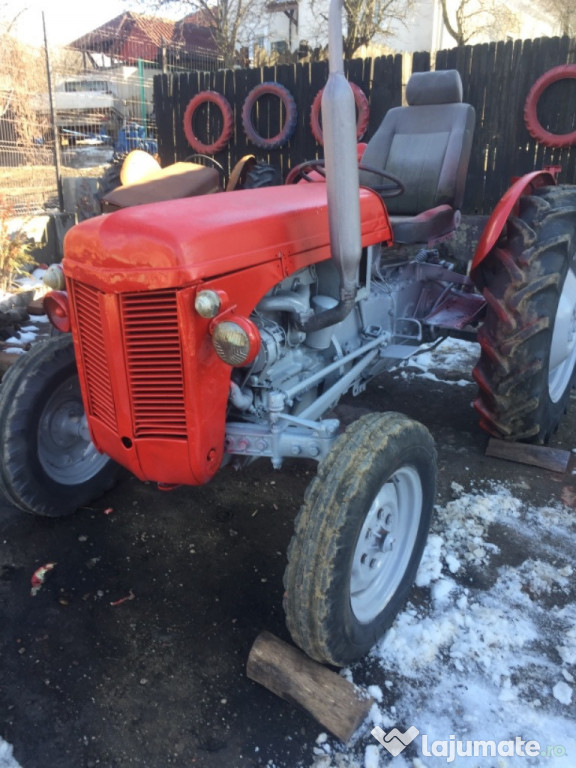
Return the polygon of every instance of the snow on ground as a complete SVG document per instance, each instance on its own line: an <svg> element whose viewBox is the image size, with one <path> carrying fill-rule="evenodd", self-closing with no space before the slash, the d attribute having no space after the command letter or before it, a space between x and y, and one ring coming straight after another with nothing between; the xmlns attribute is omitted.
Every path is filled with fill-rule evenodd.
<svg viewBox="0 0 576 768"><path fill-rule="evenodd" d="M48 326L48 317L45 315L31 317L26 325L22 326L16 335L7 339L2 343L7 345L4 349L5 353L18 354L23 354L25 350L22 345L34 342L40 336L46 334L46 330Z"/></svg>
<svg viewBox="0 0 576 768"><path fill-rule="evenodd" d="M471 373L480 353L480 347L478 343L454 338L447 338L438 343L422 345L414 355L401 362L394 370L396 375L405 380L409 380L415 377L461 386L468 386L471 382L471 378L446 378L440 377L433 371L454 373L461 372Z"/></svg>
<svg viewBox="0 0 576 768"><path fill-rule="evenodd" d="M546 768L574 768L576 761L576 603L569 599L574 593L573 555L576 550L576 512L560 504L537 508L522 502L506 487L486 484L468 490L453 482L454 499L437 510L417 578L418 600L408 604L368 658L341 674L364 685L376 701L366 722L347 747L321 733L312 753L310 768L425 768L450 764L459 768L511 768L515 766ZM398 366L395 376L437 378L430 368L444 372L471 371L479 353L478 345L449 338L436 347L423 347L421 352ZM377 725L387 733L397 727L402 735L413 725L420 734L395 758L369 733ZM453 380L446 383L469 385L469 380ZM473 743L494 741L494 757L491 745Z"/></svg>
<svg viewBox="0 0 576 768"><path fill-rule="evenodd" d="M315 747L312 768L377 768L393 761L394 768L421 768L451 764L465 768L503 768L507 766L543 766L572 768L576 763L576 727L574 702L576 697L576 603L567 601L568 587L575 582L571 558L576 548L576 518L574 511L560 505L540 508L528 507L504 487L491 487L466 493L456 485L456 498L436 510L435 519L417 580L425 595L419 604L408 604L368 659L343 673L356 680L367 675L374 679L369 692L384 692L372 709L370 719L347 748L330 738ZM473 741L515 742L516 738L540 743L535 757L514 755L515 746L500 745L501 754L493 757L484 754L455 757L450 762L450 742L460 742L463 754ZM392 758L369 733L375 725L387 732L396 726L402 734L413 725L421 732L404 754ZM501 550L497 541L525 550L517 565L494 565Z"/></svg>
<svg viewBox="0 0 576 768"><path fill-rule="evenodd" d="M13 748L6 742L0 737L0 768L21 768L13 756Z"/></svg>
<svg viewBox="0 0 576 768"><path fill-rule="evenodd" d="M26 294L26 300L42 298L49 289L43 282L43 277L47 270L45 267L37 267L30 273L24 272L14 279L14 291L0 291L0 305L7 304L12 305L21 295Z"/></svg>

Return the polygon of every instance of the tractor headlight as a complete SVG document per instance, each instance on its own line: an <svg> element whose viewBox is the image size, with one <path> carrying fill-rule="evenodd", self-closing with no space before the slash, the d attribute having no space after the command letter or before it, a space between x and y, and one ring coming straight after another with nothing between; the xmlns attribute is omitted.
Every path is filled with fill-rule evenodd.
<svg viewBox="0 0 576 768"><path fill-rule="evenodd" d="M71 331L70 308L67 293L63 291L51 291L44 296L43 303L43 307L45 312L53 326L58 330L65 333Z"/></svg>
<svg viewBox="0 0 576 768"><path fill-rule="evenodd" d="M212 338L215 351L222 360L231 366L240 366L247 365L255 359L259 351L261 341L257 327L249 319L239 316L234 316L220 322L214 327Z"/></svg>
<svg viewBox="0 0 576 768"><path fill-rule="evenodd" d="M62 291L66 288L64 273L61 264L52 264L47 269L42 279L44 284L52 290Z"/></svg>
<svg viewBox="0 0 576 768"><path fill-rule="evenodd" d="M195 308L199 315L204 318L209 319L216 317L220 311L222 303L221 298L217 292L212 290L203 290L198 293L195 300Z"/></svg>

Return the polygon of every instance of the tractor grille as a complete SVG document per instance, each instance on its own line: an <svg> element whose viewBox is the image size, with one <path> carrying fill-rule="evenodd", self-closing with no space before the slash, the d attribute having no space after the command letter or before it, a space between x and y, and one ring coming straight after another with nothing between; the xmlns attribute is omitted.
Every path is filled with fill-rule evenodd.
<svg viewBox="0 0 576 768"><path fill-rule="evenodd" d="M187 438L184 393L184 381L177 309L177 293L173 290L127 294L119 297L119 316L116 321L123 336L126 374L132 411L133 433L136 438ZM108 365L109 356L107 351L114 342L105 336L103 293L96 289L74 281L71 287L71 294L76 313L88 395L89 413L118 435L118 428L112 383ZM113 318L108 315L108 323L114 324Z"/></svg>
<svg viewBox="0 0 576 768"><path fill-rule="evenodd" d="M177 307L177 291L160 291L155 292L121 295L121 310L127 369L133 413L134 437L157 437L186 438L186 421L184 395L184 382Z"/></svg>
<svg viewBox="0 0 576 768"><path fill-rule="evenodd" d="M76 312L79 335L81 344L83 364L88 392L88 404L90 414L101 421L113 431L117 432L116 412L107 360L106 347L101 319L102 311L100 298L103 294L94 288L75 282L72 286L71 293Z"/></svg>

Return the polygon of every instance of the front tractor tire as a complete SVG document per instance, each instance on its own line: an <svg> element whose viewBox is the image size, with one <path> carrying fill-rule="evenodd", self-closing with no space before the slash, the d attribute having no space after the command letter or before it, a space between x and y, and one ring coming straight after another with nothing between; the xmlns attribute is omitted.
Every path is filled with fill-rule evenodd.
<svg viewBox="0 0 576 768"><path fill-rule="evenodd" d="M307 491L288 552L288 564L285 574L285 609L288 628L295 642L312 658L337 666L344 666L364 656L392 623L407 598L423 553L435 498L436 480L436 456L432 437L424 426L398 413L368 414L352 424L337 440Z"/></svg>
<svg viewBox="0 0 576 768"><path fill-rule="evenodd" d="M39 343L14 363L3 378L0 390L0 490L9 502L25 512L48 517L64 516L87 504L111 488L117 476L118 466L107 456L99 453L91 441L87 428L75 360L71 334L62 334Z"/></svg>
<svg viewBox="0 0 576 768"><path fill-rule="evenodd" d="M497 438L547 444L567 409L576 374L576 186L544 187L521 199L519 215L509 219L506 234L480 265L474 277L487 302L487 315L478 335L482 354L473 372L479 391L475 404L483 428Z"/></svg>

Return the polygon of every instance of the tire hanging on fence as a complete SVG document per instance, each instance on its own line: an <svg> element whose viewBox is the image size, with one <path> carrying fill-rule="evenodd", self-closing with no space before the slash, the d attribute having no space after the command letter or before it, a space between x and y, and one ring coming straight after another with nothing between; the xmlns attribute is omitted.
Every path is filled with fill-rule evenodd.
<svg viewBox="0 0 576 768"><path fill-rule="evenodd" d="M353 92L356 107L358 112L356 126L356 136L359 141L366 131L369 121L369 103L365 94L361 88L355 84L350 82L349 84ZM310 125L313 135L317 142L323 146L323 131L320 122L321 103L323 88L316 93L311 110Z"/></svg>
<svg viewBox="0 0 576 768"><path fill-rule="evenodd" d="M534 83L527 96L524 109L524 118L527 129L531 136L545 146L553 148L561 148L576 144L576 131L564 134L554 134L544 129L539 121L537 113L538 102L544 91L553 83L565 79L576 79L576 65L565 64L552 68L545 73Z"/></svg>
<svg viewBox="0 0 576 768"><path fill-rule="evenodd" d="M200 92L190 100L185 111L183 122L185 136L190 145L197 153L211 155L215 154L226 147L233 132L233 114L231 106L227 99L222 94L209 90ZM208 102L219 108L222 115L223 125L220 135L210 144L203 143L194 132L194 117L198 108Z"/></svg>
<svg viewBox="0 0 576 768"><path fill-rule="evenodd" d="M297 119L297 106L289 90L276 82L266 82L254 87L249 93L244 102L242 110L242 122L244 131L248 139L257 146L263 149L270 150L282 147L290 140L296 127ZM252 120L252 110L258 99L265 95L272 95L278 97L284 106L285 110L285 119L281 130L274 136L266 138L257 133Z"/></svg>

